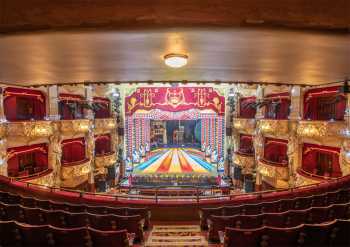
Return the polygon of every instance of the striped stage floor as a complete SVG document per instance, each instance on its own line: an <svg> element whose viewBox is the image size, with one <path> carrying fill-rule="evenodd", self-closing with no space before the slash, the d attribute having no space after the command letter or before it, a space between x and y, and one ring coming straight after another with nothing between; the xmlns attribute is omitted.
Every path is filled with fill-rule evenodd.
<svg viewBox="0 0 350 247"><path fill-rule="evenodd" d="M199 150L187 148L167 148L153 151L151 155L146 160L134 167L133 173L138 175L157 174L157 173L164 174L164 173L171 174L200 174L216 176L217 170L216 166L204 159L203 154Z"/></svg>

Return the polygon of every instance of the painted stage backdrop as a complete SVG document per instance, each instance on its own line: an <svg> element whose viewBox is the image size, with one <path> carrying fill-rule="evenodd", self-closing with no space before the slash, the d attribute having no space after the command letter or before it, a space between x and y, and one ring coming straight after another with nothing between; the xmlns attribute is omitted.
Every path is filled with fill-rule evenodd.
<svg viewBox="0 0 350 247"><path fill-rule="evenodd" d="M135 152L146 146L150 146L150 120L201 120L201 144L206 146L210 145L213 150L216 150L219 156L223 157L224 138L225 124L224 120L225 106L225 97L219 94L216 90L211 87L141 87L136 89L133 93L125 98L125 109L126 153L129 158Z"/></svg>

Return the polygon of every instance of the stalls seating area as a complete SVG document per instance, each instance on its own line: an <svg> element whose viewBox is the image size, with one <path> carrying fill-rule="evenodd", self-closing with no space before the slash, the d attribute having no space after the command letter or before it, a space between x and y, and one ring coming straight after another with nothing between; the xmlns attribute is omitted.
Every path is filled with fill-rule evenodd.
<svg viewBox="0 0 350 247"><path fill-rule="evenodd" d="M226 230L225 241L228 246L233 246L231 238L234 234L230 232L243 228L247 234L252 234L256 230L268 227L272 229L277 228L281 230L293 227L299 227L305 224L324 224L336 220L350 220L350 188L335 191L331 191L323 194L292 198L283 199L275 201L270 201L254 204L249 204L234 206L226 206L214 208L202 208L200 212L201 222L202 228L208 228L208 238L212 241L220 241L220 233ZM239 245L239 241L234 246L248 246L246 245Z"/></svg>
<svg viewBox="0 0 350 247"><path fill-rule="evenodd" d="M54 239L51 241L59 243L52 246L61 246L59 240L54 237L60 235L59 231L75 232L84 231L86 235L91 237L92 246L99 246L104 234L107 236L111 235L111 238L118 236L120 242L126 245L110 245L113 246L127 246L128 241L126 237L126 233L134 234L136 241L142 242L144 238L143 229L148 229L150 222L150 211L146 208L111 207L105 206L93 206L82 204L72 204L46 200L42 200L32 197L26 197L8 192L0 192L0 226L0 235L5 234L9 227L14 227L20 236L19 239L26 241L30 241L23 232L22 226L33 227L29 230L34 230L41 226L46 233L52 235ZM1 238L1 246L11 246L10 239ZM95 234L97 238L102 238L101 240L94 240ZM71 239L67 239L67 243L73 243ZM74 238L74 234L68 238Z"/></svg>

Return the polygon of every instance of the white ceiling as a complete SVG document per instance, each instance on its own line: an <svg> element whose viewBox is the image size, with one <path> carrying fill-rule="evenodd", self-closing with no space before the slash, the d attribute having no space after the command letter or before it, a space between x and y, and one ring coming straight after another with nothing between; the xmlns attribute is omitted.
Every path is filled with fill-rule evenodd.
<svg viewBox="0 0 350 247"><path fill-rule="evenodd" d="M21 84L25 85L51 83L60 83L88 81L145 81L149 80L160 81L167 80L210 81L214 80L225 81L260 81L286 83L318 84L343 80L346 76L350 77L350 35L341 33L306 31L297 31L272 29L222 28L171 28L167 29L146 29L132 30L43 32L0 36L0 82ZM182 52L189 55L188 65L184 68L178 69L172 69L165 66L162 57L169 52Z"/></svg>

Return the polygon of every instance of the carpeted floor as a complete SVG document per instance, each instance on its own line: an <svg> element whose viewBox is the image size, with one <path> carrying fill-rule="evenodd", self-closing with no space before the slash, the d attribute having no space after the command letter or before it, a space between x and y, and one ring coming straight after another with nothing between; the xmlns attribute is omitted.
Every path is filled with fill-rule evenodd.
<svg viewBox="0 0 350 247"><path fill-rule="evenodd" d="M188 247L209 246L207 241L201 232L199 225L155 225L151 231L149 236L145 244L146 247Z"/></svg>

